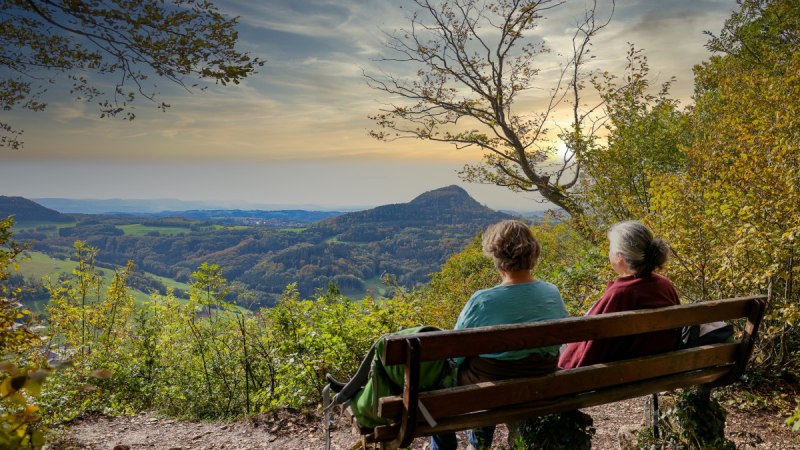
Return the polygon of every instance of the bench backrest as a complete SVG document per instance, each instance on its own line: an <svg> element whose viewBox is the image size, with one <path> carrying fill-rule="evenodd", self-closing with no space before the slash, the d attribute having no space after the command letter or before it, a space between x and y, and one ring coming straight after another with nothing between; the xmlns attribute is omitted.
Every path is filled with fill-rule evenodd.
<svg viewBox="0 0 800 450"><path fill-rule="evenodd" d="M405 364L405 383L403 395L380 399L379 416L397 419L399 423L375 429L374 438L379 441L394 440L396 445L407 446L415 435L425 435L558 412L615 401L655 392L702 384L717 386L731 383L740 377L750 356L767 297L754 296L651 309L539 322L531 324L497 326L386 337L383 358L385 364ZM417 386L420 362L562 344L573 342L632 335L693 325L742 318L747 320L741 337L737 343L718 344L558 372L538 377L489 382L421 393Z"/></svg>

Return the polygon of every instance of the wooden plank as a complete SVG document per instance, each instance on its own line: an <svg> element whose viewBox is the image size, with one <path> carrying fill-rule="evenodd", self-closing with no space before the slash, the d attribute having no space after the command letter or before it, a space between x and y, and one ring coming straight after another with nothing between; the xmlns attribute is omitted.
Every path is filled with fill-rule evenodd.
<svg viewBox="0 0 800 450"><path fill-rule="evenodd" d="M413 440L417 423L418 409L418 397L420 392L419 381L421 366L419 355L420 355L420 340L417 338L413 338L406 341L408 344L408 354L404 370L404 389L402 397L403 407L404 412L399 431L397 441L397 448L404 448L409 446Z"/></svg>
<svg viewBox="0 0 800 450"><path fill-rule="evenodd" d="M533 402L641 381L658 377L728 364L733 366L740 344L716 344L658 355L555 372L544 376L482 383L420 393L419 399L435 419L486 409L491 409L516 404ZM405 410L401 396L383 397L379 403L378 413L381 418L399 418Z"/></svg>
<svg viewBox="0 0 800 450"><path fill-rule="evenodd" d="M738 355L735 369L724 378L714 383L712 387L722 386L727 385L739 379L744 372L751 356L758 333L759 326L763 316L766 305L767 297L759 299L752 303L751 307L741 340L741 347Z"/></svg>
<svg viewBox="0 0 800 450"><path fill-rule="evenodd" d="M590 392L532 406L511 407L481 412L439 421L436 428L432 428L421 422L416 430L419 436L448 431L462 430L466 428L483 426L572 410L619 401L659 392L670 391L678 388L689 387L712 382L725 375L729 369L723 368L713 368L699 371L668 376L653 380L644 381Z"/></svg>
<svg viewBox="0 0 800 450"><path fill-rule="evenodd" d="M435 360L461 356L472 356L489 353L562 344L572 342L615 337L683 327L688 325L747 317L755 301L764 296L753 296L653 309L623 312L539 322L532 324L510 325L425 333L417 335L389 336L385 342L383 360L386 365L405 363L406 339L419 336L422 345L420 357L422 361Z"/></svg>
<svg viewBox="0 0 800 450"><path fill-rule="evenodd" d="M580 394L551 399L546 401L482 411L440 419L434 428L423 422L419 423L416 430L417 436L423 436L507 422L620 401L645 395L714 382L725 375L730 370L727 368L711 368L685 373L677 374L615 387L607 388ZM397 427L393 425L376 428L372 441L385 441L393 439L397 434Z"/></svg>

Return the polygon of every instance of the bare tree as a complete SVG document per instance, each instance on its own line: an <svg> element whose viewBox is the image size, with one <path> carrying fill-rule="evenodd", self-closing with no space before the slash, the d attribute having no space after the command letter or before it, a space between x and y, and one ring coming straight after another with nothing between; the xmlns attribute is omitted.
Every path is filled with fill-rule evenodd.
<svg viewBox="0 0 800 450"><path fill-rule="evenodd" d="M592 39L609 23L614 7L612 0L608 19L597 21L595 1L578 22L572 37L572 52L559 64L557 78L548 86L539 86L541 68L536 64L549 50L543 41L534 38L532 34L546 12L564 4L564 0L451 0L434 4L428 0L413 0L417 7L409 27L387 35L387 46L392 55L379 60L383 66L402 64L417 67L416 78L410 79L391 74L385 70L379 75L365 74L370 87L401 99L401 103L391 104L371 117L379 127L370 132L375 138L388 141L403 138L414 138L451 143L460 148L479 148L484 159L478 164L466 165L459 174L466 181L495 184L519 192L538 192L545 199L567 211L582 229L584 211L572 192L581 174L581 155L600 125L601 104L586 106L580 103ZM533 89L546 91L548 97L539 111L531 112L517 106L521 97ZM571 111L570 125L557 124L554 119L555 111ZM558 151L554 139L559 137L566 147L566 151Z"/></svg>

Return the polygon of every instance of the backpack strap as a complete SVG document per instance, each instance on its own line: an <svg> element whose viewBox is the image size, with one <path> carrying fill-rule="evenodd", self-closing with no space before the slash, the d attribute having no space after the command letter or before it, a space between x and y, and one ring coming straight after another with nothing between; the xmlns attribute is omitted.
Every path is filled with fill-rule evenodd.
<svg viewBox="0 0 800 450"><path fill-rule="evenodd" d="M351 379L343 386L339 387L341 383L335 380L330 374L325 374L329 382L323 389L323 402L325 442L325 450L331 450L332 412L332 406L345 403L358 393L368 380L375 352L375 345L374 343L362 361L357 371ZM332 385L336 385L337 392L331 399L330 395Z"/></svg>
<svg viewBox="0 0 800 450"><path fill-rule="evenodd" d="M342 404L348 401L360 391L363 386L367 383L375 353L375 344L373 344L362 361L357 371L353 376L332 399L328 408L335 404Z"/></svg>

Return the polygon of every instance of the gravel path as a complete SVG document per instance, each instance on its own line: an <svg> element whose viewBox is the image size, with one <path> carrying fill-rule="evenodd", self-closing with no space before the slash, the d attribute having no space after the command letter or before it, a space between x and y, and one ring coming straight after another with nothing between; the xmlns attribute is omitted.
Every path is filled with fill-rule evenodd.
<svg viewBox="0 0 800 450"><path fill-rule="evenodd" d="M324 442L320 417L293 411L283 411L231 423L205 422L200 423L158 418L151 414L112 418L96 415L84 417L58 431L57 437L48 445L48 449L137 450L143 449L184 450L229 449L233 450L302 449L315 450L323 448ZM762 412L745 413L729 409L726 431L740 449L777 449L781 450L800 449L800 433L793 433L782 423L782 419ZM638 427L644 416L644 399L640 398L591 408L584 410L594 418L597 433L593 441L593 449L619 449L618 431ZM351 449L358 441L345 418L339 417L333 436L333 448L337 450ZM505 441L506 430L500 425L496 441L498 450ZM412 447L416 450L427 450L427 439L417 439Z"/></svg>

